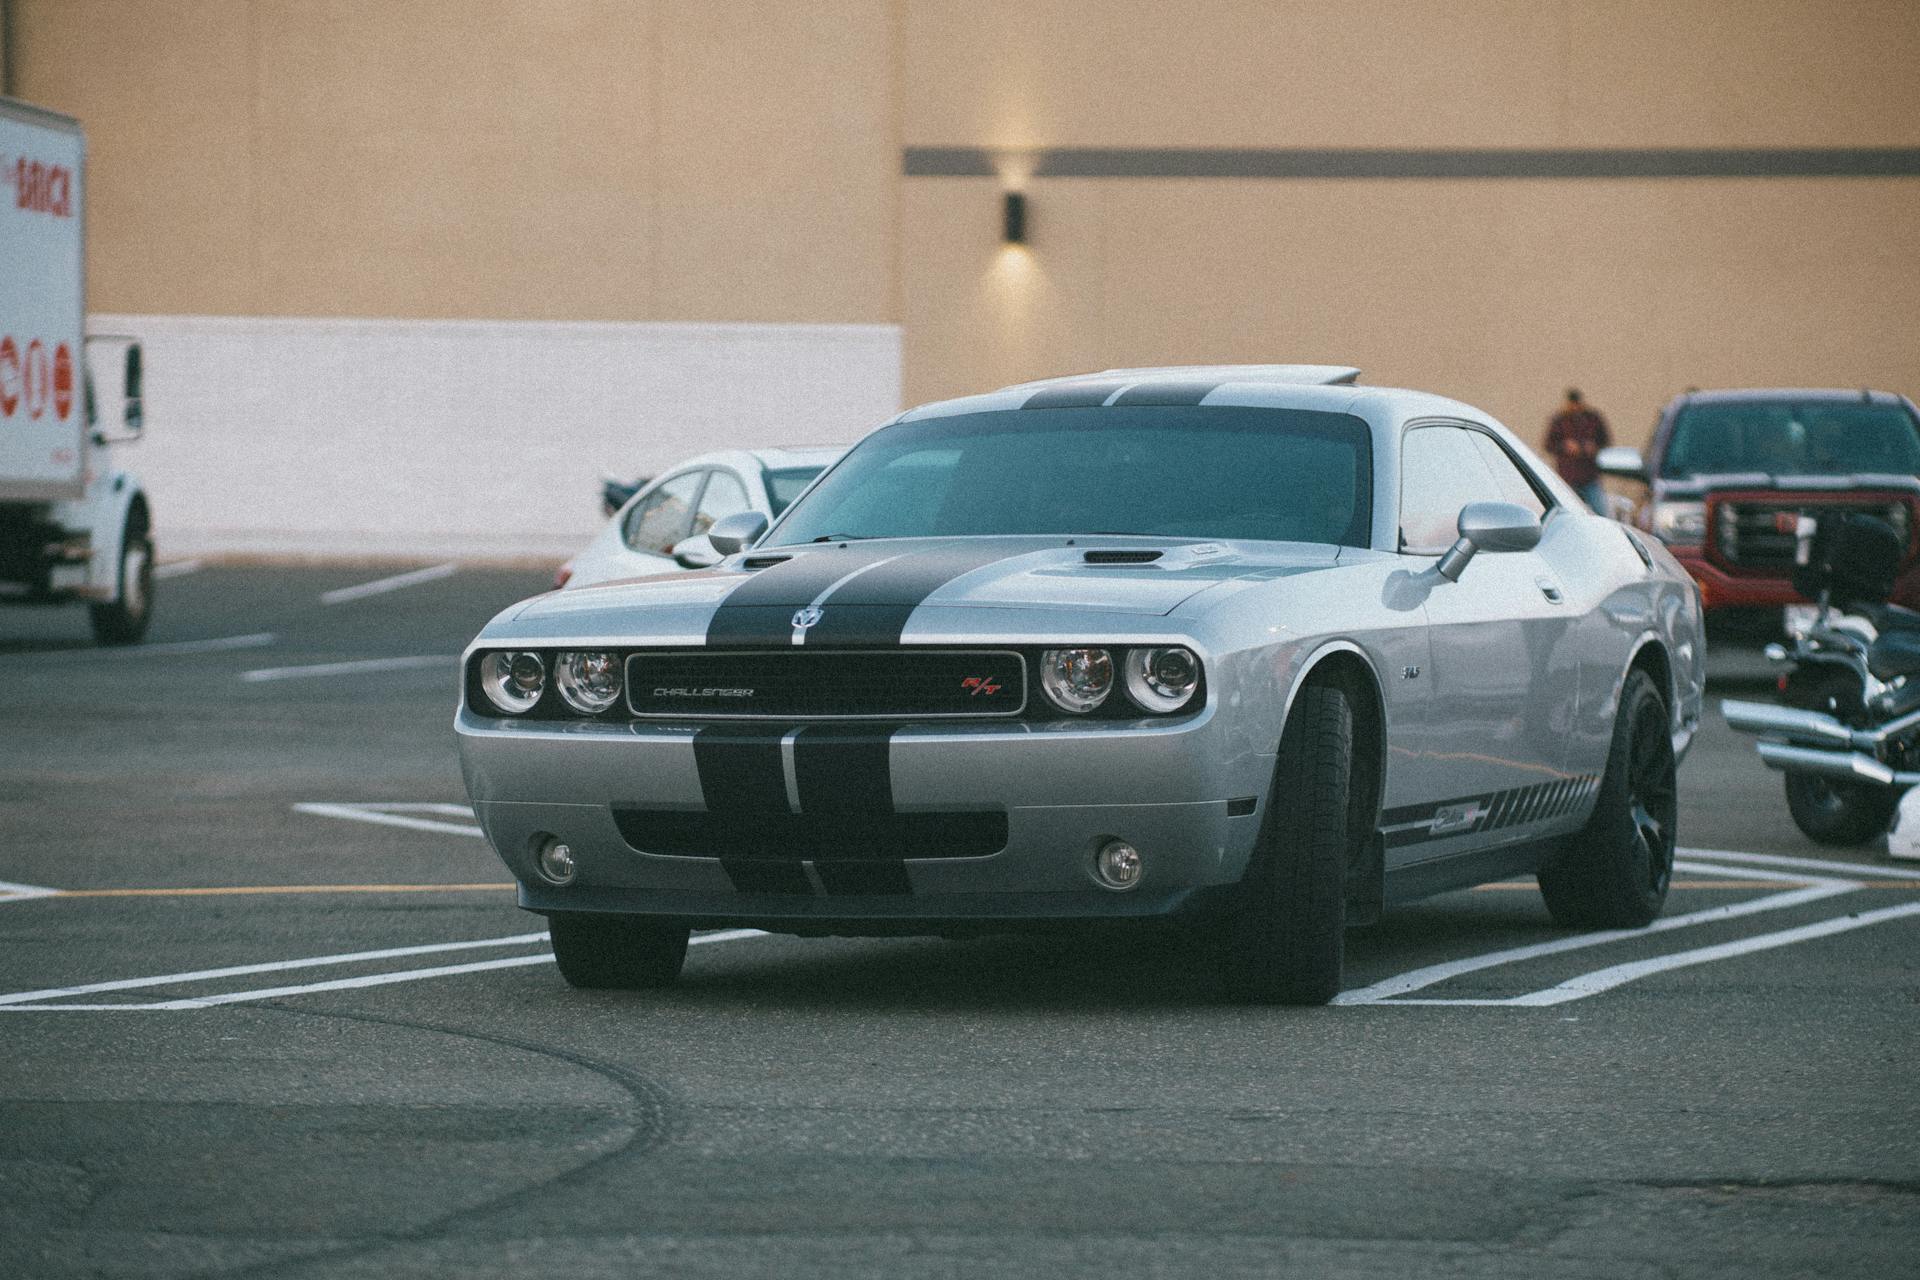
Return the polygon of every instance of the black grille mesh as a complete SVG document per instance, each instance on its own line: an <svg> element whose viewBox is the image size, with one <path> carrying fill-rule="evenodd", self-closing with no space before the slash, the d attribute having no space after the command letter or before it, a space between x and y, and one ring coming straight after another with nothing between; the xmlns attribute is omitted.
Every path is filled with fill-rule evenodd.
<svg viewBox="0 0 1920 1280"><path fill-rule="evenodd" d="M628 703L634 715L701 719L834 717L839 718L1009 717L1019 715L1026 699L1024 661L1018 652L929 650L857 651L809 650L797 646L790 651L640 651L629 656L627 670Z"/></svg>

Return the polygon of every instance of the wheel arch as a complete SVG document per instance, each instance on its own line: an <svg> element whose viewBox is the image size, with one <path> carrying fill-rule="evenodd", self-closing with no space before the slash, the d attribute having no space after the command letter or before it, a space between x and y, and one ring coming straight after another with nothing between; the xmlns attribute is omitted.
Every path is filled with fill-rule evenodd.
<svg viewBox="0 0 1920 1280"><path fill-rule="evenodd" d="M1682 701L1676 671L1664 640L1656 634L1650 632L1642 635L1637 641L1622 672L1615 694L1616 703L1627 678L1635 670L1645 671L1653 680L1668 710L1670 719L1676 716Z"/></svg>
<svg viewBox="0 0 1920 1280"><path fill-rule="evenodd" d="M1345 639L1319 645L1302 663L1287 692L1280 727L1283 731L1300 691L1311 682L1333 683L1348 693L1354 714L1354 756L1367 763L1363 785L1353 794L1352 813L1357 830L1375 830L1384 794L1387 763L1387 726L1382 684L1370 658L1360 646Z"/></svg>

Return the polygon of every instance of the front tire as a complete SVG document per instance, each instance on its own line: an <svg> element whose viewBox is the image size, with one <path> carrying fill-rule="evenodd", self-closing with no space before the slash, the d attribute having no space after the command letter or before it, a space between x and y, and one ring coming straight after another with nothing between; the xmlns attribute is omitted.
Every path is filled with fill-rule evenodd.
<svg viewBox="0 0 1920 1280"><path fill-rule="evenodd" d="M1608 763L1593 813L1583 829L1566 839L1561 849L1539 869L1537 879L1551 916L1562 925L1589 928L1639 928L1659 916L1669 890L1676 842L1677 782L1667 706L1649 675L1634 669L1624 682Z"/></svg>
<svg viewBox="0 0 1920 1280"><path fill-rule="evenodd" d="M587 989L656 989L672 984L683 968L690 932L687 927L666 925L639 918L613 915L557 914L548 919L554 958L563 977L573 987Z"/></svg>
<svg viewBox="0 0 1920 1280"><path fill-rule="evenodd" d="M1817 775L1788 772L1784 777L1784 787L1789 811L1797 827L1811 840L1827 846L1857 846L1887 833L1900 795L1889 788L1831 780Z"/></svg>
<svg viewBox="0 0 1920 1280"><path fill-rule="evenodd" d="M153 545L145 525L130 525L123 539L117 571L117 594L113 601L90 606L91 629L97 643L108 646L121 646L137 643L145 636L151 619L153 592Z"/></svg>
<svg viewBox="0 0 1920 1280"><path fill-rule="evenodd" d="M1344 950L1346 872L1352 848L1349 799L1354 735L1354 713L1345 693L1332 684L1310 684L1301 690L1283 733L1267 813L1244 886L1248 899L1227 933L1224 969L1229 987L1249 1001L1295 1005L1323 1005L1341 990Z"/></svg>

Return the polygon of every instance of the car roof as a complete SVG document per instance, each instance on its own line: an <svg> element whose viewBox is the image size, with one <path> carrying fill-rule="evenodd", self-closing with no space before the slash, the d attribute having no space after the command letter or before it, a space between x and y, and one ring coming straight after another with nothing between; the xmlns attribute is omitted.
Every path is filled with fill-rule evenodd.
<svg viewBox="0 0 1920 1280"><path fill-rule="evenodd" d="M1481 411L1456 401L1420 391L1353 385L1360 371L1350 366L1310 365L1188 365L1135 369L1122 369L1021 383L992 392L926 404L908 410L892 421L907 422L958 415L1030 408L1089 407L1142 404L1288 408L1354 414L1384 421L1438 416L1490 421Z"/></svg>
<svg viewBox="0 0 1920 1280"><path fill-rule="evenodd" d="M835 445L831 446L803 446L715 451L687 458L663 469L656 478L666 477L693 469L723 466L742 471L824 467L838 458L849 446Z"/></svg>

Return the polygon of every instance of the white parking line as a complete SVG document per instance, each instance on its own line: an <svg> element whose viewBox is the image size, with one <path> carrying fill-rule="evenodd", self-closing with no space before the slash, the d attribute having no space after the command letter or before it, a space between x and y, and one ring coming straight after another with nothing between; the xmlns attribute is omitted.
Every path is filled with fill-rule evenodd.
<svg viewBox="0 0 1920 1280"><path fill-rule="evenodd" d="M59 895L60 890L47 887L0 881L0 902L21 901Z"/></svg>
<svg viewBox="0 0 1920 1280"><path fill-rule="evenodd" d="M445 563L323 593L319 598L322 605L333 605L352 601L450 577L458 572L458 564Z"/></svg>
<svg viewBox="0 0 1920 1280"><path fill-rule="evenodd" d="M1677 857L1702 858L1747 865L1773 866L1833 875L1879 877L1905 875L1905 870L1898 866L1838 862L1820 859L1754 853L1688 848L1676 850Z"/></svg>
<svg viewBox="0 0 1920 1280"><path fill-rule="evenodd" d="M450 655L419 655L250 670L241 673L240 679L249 682L262 682L321 677L334 675L434 668L444 668L450 675L454 672L457 660Z"/></svg>
<svg viewBox="0 0 1920 1280"><path fill-rule="evenodd" d="M197 572L204 567L202 561L195 559L189 559L156 565L153 570L153 578L162 580L182 577Z"/></svg>
<svg viewBox="0 0 1920 1280"><path fill-rule="evenodd" d="M409 816L414 813L425 812L472 818L472 810L466 806L432 803L325 803L303 802L293 805L294 811L306 814L412 829L482 837L485 833L476 825Z"/></svg>
<svg viewBox="0 0 1920 1280"><path fill-rule="evenodd" d="M504 937L324 955L291 960L235 966L0 995L0 1006L164 985L199 982L271 972L341 965L463 950L532 944L547 941L547 933L543 931Z"/></svg>
<svg viewBox="0 0 1920 1280"><path fill-rule="evenodd" d="M1466 974L1500 966L1764 912L1780 910L1852 892L1860 887L1858 882L1810 875L1786 876L1744 871L1756 877L1809 883L1803 888L1657 920L1644 928L1599 931L1472 956L1414 969L1335 996L1333 1003L1340 1005L1368 1005L1386 1003L1415 1003L1397 998ZM1705 863L1676 863L1676 869L1713 875L1717 869Z"/></svg>
<svg viewBox="0 0 1920 1280"><path fill-rule="evenodd" d="M1599 994L1653 974L1721 960L1862 928L1885 921L1920 915L1920 902L1910 902L1709 946L1620 964L1576 976L1553 987L1506 999L1416 999L1391 1001L1386 1003L1427 1006L1464 1005L1483 1007L1549 1007Z"/></svg>
<svg viewBox="0 0 1920 1280"><path fill-rule="evenodd" d="M181 1011L327 991L357 989L552 962L550 953L397 971L317 982L147 1003L61 1004L39 1002L79 995L204 980L262 972L547 940L544 933L506 938L395 949L232 968L0 996L0 1012L78 1012ZM733 929L695 935L689 941L690 946L766 936L762 930Z"/></svg>

